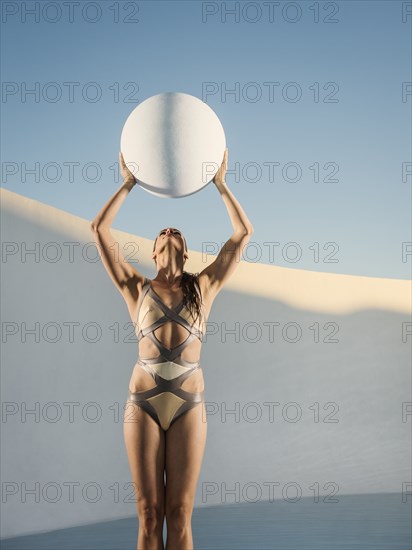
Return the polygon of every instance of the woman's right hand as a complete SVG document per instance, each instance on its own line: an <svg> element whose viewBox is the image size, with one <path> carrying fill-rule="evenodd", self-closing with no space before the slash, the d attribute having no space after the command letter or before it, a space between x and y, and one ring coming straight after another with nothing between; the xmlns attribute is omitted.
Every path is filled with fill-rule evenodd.
<svg viewBox="0 0 412 550"><path fill-rule="evenodd" d="M120 171L123 179L125 183L131 183L135 184L137 181L135 177L131 171L128 168L124 160L122 152L119 152L119 159Z"/></svg>
<svg viewBox="0 0 412 550"><path fill-rule="evenodd" d="M218 170L213 179L213 181L218 188L226 185L225 178L226 173L227 169L228 153L228 149L226 146L224 153L224 155L222 163Z"/></svg>

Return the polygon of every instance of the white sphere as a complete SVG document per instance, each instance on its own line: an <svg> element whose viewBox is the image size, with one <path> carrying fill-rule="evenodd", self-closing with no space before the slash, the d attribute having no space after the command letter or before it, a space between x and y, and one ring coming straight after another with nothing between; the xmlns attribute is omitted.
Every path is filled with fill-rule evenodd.
<svg viewBox="0 0 412 550"><path fill-rule="evenodd" d="M213 110L201 100L189 94L177 92L167 92L150 97L137 106L128 117L124 125L121 137L121 149L126 163L137 179L137 183L149 192L164 198L176 198L186 196L199 191L212 181L223 160L226 143L224 131L219 119Z"/></svg>

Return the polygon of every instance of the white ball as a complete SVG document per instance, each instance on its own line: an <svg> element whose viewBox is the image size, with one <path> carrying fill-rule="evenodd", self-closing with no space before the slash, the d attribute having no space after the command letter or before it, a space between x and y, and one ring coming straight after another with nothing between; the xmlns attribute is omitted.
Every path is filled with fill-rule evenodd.
<svg viewBox="0 0 412 550"><path fill-rule="evenodd" d="M186 196L199 191L212 181L223 160L226 143L224 131L219 119L213 110L201 100L189 94L177 92L168 92L149 97L133 110L125 122L121 137L121 149L126 163L137 179L137 183L149 192L164 198L176 198Z"/></svg>

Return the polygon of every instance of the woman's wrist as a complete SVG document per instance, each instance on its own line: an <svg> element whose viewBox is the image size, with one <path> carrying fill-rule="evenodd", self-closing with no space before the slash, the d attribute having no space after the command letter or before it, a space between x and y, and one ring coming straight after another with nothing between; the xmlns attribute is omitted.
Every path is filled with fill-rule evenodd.
<svg viewBox="0 0 412 550"><path fill-rule="evenodd" d="M214 182L216 186L219 190L222 190L227 189L227 186L225 181L224 180L222 181L218 180Z"/></svg>
<svg viewBox="0 0 412 550"><path fill-rule="evenodd" d="M123 182L123 185L130 190L136 185L136 180L133 178L125 178Z"/></svg>

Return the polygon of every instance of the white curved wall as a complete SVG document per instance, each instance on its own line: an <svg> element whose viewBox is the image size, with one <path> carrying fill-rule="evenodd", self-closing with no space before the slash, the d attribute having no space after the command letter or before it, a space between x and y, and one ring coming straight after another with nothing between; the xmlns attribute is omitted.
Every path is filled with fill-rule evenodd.
<svg viewBox="0 0 412 550"><path fill-rule="evenodd" d="M207 445L195 505L271 498L280 498L291 482L305 495L312 495L318 482L321 499L337 490L338 494L401 492L403 483L410 482L410 416L402 417L402 404L411 402L410 336L402 338L402 330L410 332L411 291L409 281L326 274L242 262L224 290L218 295L208 321L208 336L202 350L209 424ZM85 260L96 252L88 221L2 189L2 231L3 247L1 313L2 318L1 387L2 409L1 474L3 486L2 524L4 537L135 515L135 505L130 498L130 473L123 440L122 411L137 350L126 305L100 263ZM113 230L121 245L131 240L141 247L137 268L150 278L155 275L150 257L152 241ZM192 252L188 271L196 272L204 268L200 253ZM46 261L41 254L53 253L52 241L63 254L58 262ZM38 244L40 256L21 258L22 246L32 250ZM68 243L78 243L70 259ZM91 418L97 409L102 417L95 422ZM93 344L95 326L102 332ZM68 486L75 483L72 503ZM94 504L95 488L102 493ZM224 414L225 408L235 410L235 414ZM293 343L296 329L302 335ZM36 333L25 334L25 325ZM61 411L61 418L54 422L56 412ZM286 494L294 496L293 486ZM71 402L74 418L69 416Z"/></svg>

